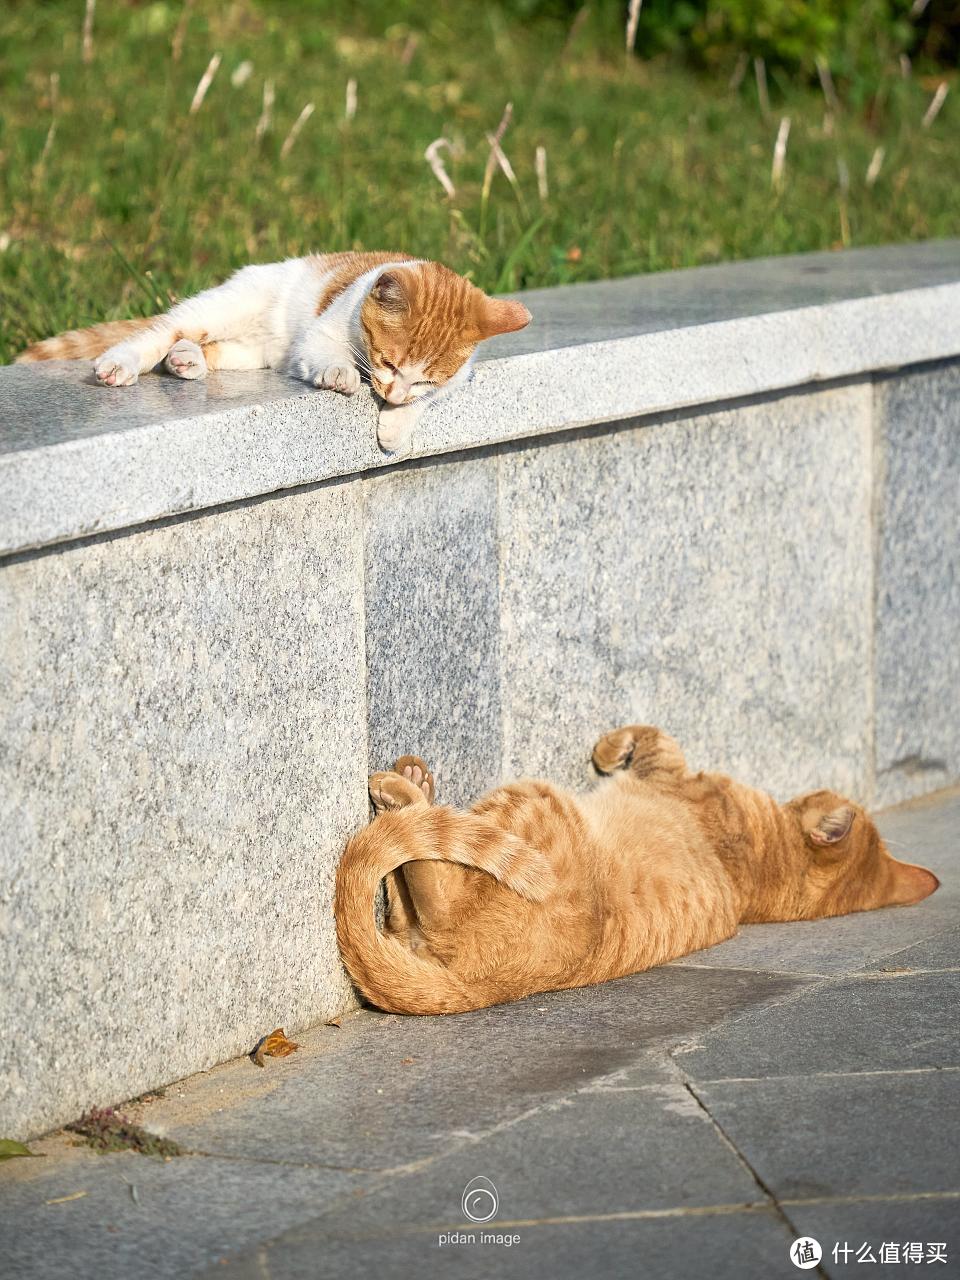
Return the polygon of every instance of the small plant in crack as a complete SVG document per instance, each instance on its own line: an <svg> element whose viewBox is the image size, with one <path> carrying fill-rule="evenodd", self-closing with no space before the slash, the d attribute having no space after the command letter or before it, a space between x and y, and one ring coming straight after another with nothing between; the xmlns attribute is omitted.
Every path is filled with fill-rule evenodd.
<svg viewBox="0 0 960 1280"><path fill-rule="evenodd" d="M93 1108L82 1115L80 1119L64 1127L67 1131L78 1135L86 1144L103 1153L132 1150L144 1155L168 1158L187 1154L177 1142L152 1133L111 1108Z"/></svg>

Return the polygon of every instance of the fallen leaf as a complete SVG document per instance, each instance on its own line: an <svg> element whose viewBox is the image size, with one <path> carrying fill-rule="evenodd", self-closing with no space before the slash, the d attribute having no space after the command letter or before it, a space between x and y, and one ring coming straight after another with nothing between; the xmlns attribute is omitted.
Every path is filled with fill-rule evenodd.
<svg viewBox="0 0 960 1280"><path fill-rule="evenodd" d="M335 1027L339 1029L342 1025L342 1021L340 1017L335 1017L327 1021L326 1025Z"/></svg>
<svg viewBox="0 0 960 1280"><path fill-rule="evenodd" d="M65 1203L85 1197L88 1193L85 1191L78 1191L67 1196L51 1199L45 1201L46 1205L51 1205Z"/></svg>
<svg viewBox="0 0 960 1280"><path fill-rule="evenodd" d="M39 1157L42 1153L33 1153L25 1144L9 1139L0 1139L0 1161L18 1157Z"/></svg>
<svg viewBox="0 0 960 1280"><path fill-rule="evenodd" d="M261 1039L251 1052L250 1056L255 1065L261 1068L265 1067L264 1056L285 1057L298 1050L299 1045L286 1037L282 1026Z"/></svg>
<svg viewBox="0 0 960 1280"><path fill-rule="evenodd" d="M401 1065L409 1065L415 1063L416 1059L412 1057L408 1057L401 1060Z"/></svg>
<svg viewBox="0 0 960 1280"><path fill-rule="evenodd" d="M575 263L582 260L582 250L578 245L573 245L567 250L566 259L568 262Z"/></svg>

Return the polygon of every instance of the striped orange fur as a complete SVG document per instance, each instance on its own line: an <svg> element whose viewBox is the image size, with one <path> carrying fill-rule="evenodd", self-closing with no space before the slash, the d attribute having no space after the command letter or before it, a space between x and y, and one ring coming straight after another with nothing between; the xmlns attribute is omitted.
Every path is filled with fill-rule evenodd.
<svg viewBox="0 0 960 1280"><path fill-rule="evenodd" d="M51 360L94 359L109 348L134 334L149 328L156 317L149 317L99 323L81 330L72 330L33 344L16 357L16 363L25 363Z"/></svg>
<svg viewBox="0 0 960 1280"><path fill-rule="evenodd" d="M939 881L927 869L892 858L865 810L829 790L807 794L784 805L723 775L689 772L678 744L652 726L627 726L600 739L593 754L598 772L612 775L586 796L573 796L545 782L523 781L495 790L464 813L432 806L432 780L424 763L410 756L370 780L377 818L348 844L337 873L335 909L339 947L349 973L367 1001L390 1012L421 1014L464 1012L543 991L592 984L655 966L733 936L740 922L800 920L918 902L936 889ZM376 930L372 908L378 886L386 876L388 889L386 932Z"/></svg>

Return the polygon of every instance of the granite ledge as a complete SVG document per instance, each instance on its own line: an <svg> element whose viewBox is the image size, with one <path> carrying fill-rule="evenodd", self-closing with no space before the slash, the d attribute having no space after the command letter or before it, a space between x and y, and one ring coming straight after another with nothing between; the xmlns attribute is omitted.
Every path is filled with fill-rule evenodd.
<svg viewBox="0 0 960 1280"><path fill-rule="evenodd" d="M425 413L408 456L426 456L853 376L960 356L960 239L928 243L769 259L530 292L524 296L535 317L528 331L489 343L471 386ZM0 556L385 466L399 461L376 447L376 408L366 389L354 401L310 390L272 371L212 375L205 383L186 383L158 375L145 376L135 388L114 391L94 386L84 363L62 362L0 369Z"/></svg>

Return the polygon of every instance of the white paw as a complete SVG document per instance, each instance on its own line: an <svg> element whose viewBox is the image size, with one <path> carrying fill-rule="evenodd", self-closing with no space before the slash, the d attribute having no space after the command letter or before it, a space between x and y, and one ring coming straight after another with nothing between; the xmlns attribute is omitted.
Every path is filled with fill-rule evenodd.
<svg viewBox="0 0 960 1280"><path fill-rule="evenodd" d="M377 435L378 443L383 450L395 453L404 451L410 442L412 434L423 409L415 403L392 408L384 408L380 409Z"/></svg>
<svg viewBox="0 0 960 1280"><path fill-rule="evenodd" d="M353 395L359 391L361 384L359 372L355 367L347 364L331 364L313 375L312 382L319 388L334 390L347 395Z"/></svg>
<svg viewBox="0 0 960 1280"><path fill-rule="evenodd" d="M204 378L207 373L207 365L201 348L197 343L181 338L169 351L164 362L166 369L172 374L183 379L191 380Z"/></svg>
<svg viewBox="0 0 960 1280"><path fill-rule="evenodd" d="M140 361L136 351L129 347L121 344L109 349L94 361L94 371L97 381L103 385L114 386L128 386L136 383L139 375Z"/></svg>

